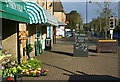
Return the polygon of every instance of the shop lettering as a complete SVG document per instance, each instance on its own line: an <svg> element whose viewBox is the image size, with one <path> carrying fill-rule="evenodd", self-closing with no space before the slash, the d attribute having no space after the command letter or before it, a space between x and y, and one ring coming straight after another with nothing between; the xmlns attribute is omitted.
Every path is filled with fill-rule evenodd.
<svg viewBox="0 0 120 82"><path fill-rule="evenodd" d="M16 3L11 0L5 0L6 2L6 6L15 10L18 10L19 12L23 12L23 7L20 5Z"/></svg>

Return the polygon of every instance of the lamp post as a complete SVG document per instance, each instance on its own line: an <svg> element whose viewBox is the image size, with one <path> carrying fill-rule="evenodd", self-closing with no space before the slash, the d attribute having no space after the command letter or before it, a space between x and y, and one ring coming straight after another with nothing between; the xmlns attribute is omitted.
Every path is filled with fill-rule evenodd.
<svg viewBox="0 0 120 82"><path fill-rule="evenodd" d="M87 3L88 5L88 0L86 0L86 28L87 26L87 5L88 7ZM87 30L88 32L88 29Z"/></svg>
<svg viewBox="0 0 120 82"><path fill-rule="evenodd" d="M86 0L86 26L88 29L88 23L87 25L88 21L87 19L88 17L87 12L88 8L87 10L88 4L88 0ZM92 1L90 0L89 3L92 3Z"/></svg>

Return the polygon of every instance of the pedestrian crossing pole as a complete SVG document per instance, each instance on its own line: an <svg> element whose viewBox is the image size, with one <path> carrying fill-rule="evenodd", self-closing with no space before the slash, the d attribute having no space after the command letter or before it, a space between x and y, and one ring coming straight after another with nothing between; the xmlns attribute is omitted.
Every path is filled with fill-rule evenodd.
<svg viewBox="0 0 120 82"><path fill-rule="evenodd" d="M112 40L113 38L113 30L110 30L111 38Z"/></svg>
<svg viewBox="0 0 120 82"><path fill-rule="evenodd" d="M113 31L115 27L115 19L112 15L109 19L109 26L111 37L112 40L113 38Z"/></svg>

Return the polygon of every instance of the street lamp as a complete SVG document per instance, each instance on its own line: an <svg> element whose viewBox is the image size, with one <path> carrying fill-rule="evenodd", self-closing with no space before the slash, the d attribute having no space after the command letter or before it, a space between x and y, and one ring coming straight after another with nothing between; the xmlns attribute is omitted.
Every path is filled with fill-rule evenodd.
<svg viewBox="0 0 120 82"><path fill-rule="evenodd" d="M88 23L87 20L88 16L87 18L87 10L88 4L88 0L86 0L86 28L88 26L87 23ZM90 0L89 3L92 3L92 1Z"/></svg>

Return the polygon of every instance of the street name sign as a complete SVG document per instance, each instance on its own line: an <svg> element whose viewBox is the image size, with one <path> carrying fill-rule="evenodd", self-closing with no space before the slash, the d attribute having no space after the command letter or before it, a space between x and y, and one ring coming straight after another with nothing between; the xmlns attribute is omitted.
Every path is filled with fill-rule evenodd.
<svg viewBox="0 0 120 82"><path fill-rule="evenodd" d="M76 57L88 57L88 38L86 34L74 34L74 52L73 56Z"/></svg>

